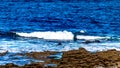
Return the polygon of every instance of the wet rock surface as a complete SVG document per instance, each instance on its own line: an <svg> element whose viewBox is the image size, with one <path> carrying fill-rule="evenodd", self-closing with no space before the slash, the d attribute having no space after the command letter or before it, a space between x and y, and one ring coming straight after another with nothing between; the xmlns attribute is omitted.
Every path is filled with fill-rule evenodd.
<svg viewBox="0 0 120 68"><path fill-rule="evenodd" d="M61 59L57 59L51 58L50 54L51 55L54 55L58 53L59 52L48 52L50 51L42 52L38 52L26 53L26 56L39 60L44 60L44 62L34 62L30 64L27 64L23 66L18 66L12 63L11 64L1 65L0 67L3 68L7 68L5 67L12 68L120 68L120 51L116 51L115 49L104 51L103 51L92 53L88 51L83 48L81 48L77 50L66 51L68 52L63 52L62 58ZM49 57L50 55L50 59Z"/></svg>
<svg viewBox="0 0 120 68"><path fill-rule="evenodd" d="M120 52L115 50L102 51L102 52L91 53L87 51L83 48L78 49L80 50L76 50L65 52L63 55L63 57L60 62L59 67L60 68L64 67L68 68L66 67L71 68L100 68L98 67L108 68L113 67L114 68L118 68L118 64L119 66L118 62L120 62L120 55L119 57L120 53Z"/></svg>

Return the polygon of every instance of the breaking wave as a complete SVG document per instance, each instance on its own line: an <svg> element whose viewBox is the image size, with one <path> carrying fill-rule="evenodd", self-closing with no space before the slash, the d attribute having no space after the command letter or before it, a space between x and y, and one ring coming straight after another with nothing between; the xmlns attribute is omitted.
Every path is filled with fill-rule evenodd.
<svg viewBox="0 0 120 68"><path fill-rule="evenodd" d="M65 31L45 31L31 32L30 33L24 32L4 32L0 31L0 37L4 38L8 38L15 39L20 37L31 38L37 38L47 40L52 40L63 41L76 40L74 39L79 40L120 40L120 38L116 37L108 36L95 36L87 34L85 32L84 33L82 29L81 31L74 33L69 31L63 30Z"/></svg>
<svg viewBox="0 0 120 68"><path fill-rule="evenodd" d="M78 34L74 33L67 31L57 31L55 32L51 31L48 31L44 32L38 32L24 33L15 33L18 35L24 37L32 37L39 38L47 40L74 40L76 38L78 40L95 40L104 39L108 39L111 37L107 37L95 36L88 36L90 35L87 36L82 33L84 32L79 31L81 32L77 35ZM77 33L78 33L78 32L77 31ZM81 33L81 34L80 35L80 33ZM84 35L81 35L82 34ZM75 37L75 38L74 39L74 37Z"/></svg>
<svg viewBox="0 0 120 68"><path fill-rule="evenodd" d="M33 37L45 39L50 40L73 40L74 35L73 34L72 32L64 31L60 31L54 32L48 31L46 32L39 32L25 33L15 33L19 35L19 36L28 37Z"/></svg>

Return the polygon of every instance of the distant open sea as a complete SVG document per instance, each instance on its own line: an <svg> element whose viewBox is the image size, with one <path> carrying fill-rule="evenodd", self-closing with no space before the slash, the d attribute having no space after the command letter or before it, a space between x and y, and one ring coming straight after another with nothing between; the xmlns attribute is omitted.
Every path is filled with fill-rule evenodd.
<svg viewBox="0 0 120 68"><path fill-rule="evenodd" d="M82 47L86 49L91 52L101 51L105 50L112 49L120 50L120 1L117 1L113 0L115 1L111 1L93 2L95 1L90 2L84 1L72 3L64 2L49 2L45 3L41 2L0 2L0 53L5 52L3 51L8 51L7 55L1 56L0 57L0 65L3 65L9 63L13 63L18 65L22 65L30 63L31 59L29 59L25 57L17 56L13 56L13 54L19 53L34 52L53 51L57 51L59 52L63 51L67 51L81 48ZM13 59L17 57L18 59L19 60Z"/></svg>

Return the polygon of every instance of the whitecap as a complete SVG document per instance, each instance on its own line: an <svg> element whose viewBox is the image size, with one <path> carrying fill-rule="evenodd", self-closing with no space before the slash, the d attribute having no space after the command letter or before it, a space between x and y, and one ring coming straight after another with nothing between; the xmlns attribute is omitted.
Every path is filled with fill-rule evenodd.
<svg viewBox="0 0 120 68"><path fill-rule="evenodd" d="M19 35L19 36L28 37L33 37L40 38L48 40L73 40L73 38L74 36L72 32L64 31L59 31L55 32L51 31L48 31L44 32L38 32L24 33L15 33Z"/></svg>
<svg viewBox="0 0 120 68"><path fill-rule="evenodd" d="M81 35L77 35L77 39L90 40L94 40L105 39L109 39L111 37L107 37L95 36L87 36Z"/></svg>

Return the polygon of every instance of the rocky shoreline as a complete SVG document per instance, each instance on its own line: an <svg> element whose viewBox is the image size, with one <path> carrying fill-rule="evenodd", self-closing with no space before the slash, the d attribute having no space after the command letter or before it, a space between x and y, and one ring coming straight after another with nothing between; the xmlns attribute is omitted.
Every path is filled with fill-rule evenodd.
<svg viewBox="0 0 120 68"><path fill-rule="evenodd" d="M50 51L42 52L35 52L23 54L20 55L25 55L31 58L33 58L38 60L42 60L45 62L34 62L31 64L27 64L23 66L19 66L12 64L14 63L3 65L1 65L0 68L120 68L120 51L115 50L115 49L105 51L95 52L97 53L92 53L88 51L83 48L81 48L77 50L66 51L68 52L63 52L62 57L57 59L56 60L56 56L55 55L60 52L48 52Z"/></svg>

